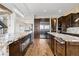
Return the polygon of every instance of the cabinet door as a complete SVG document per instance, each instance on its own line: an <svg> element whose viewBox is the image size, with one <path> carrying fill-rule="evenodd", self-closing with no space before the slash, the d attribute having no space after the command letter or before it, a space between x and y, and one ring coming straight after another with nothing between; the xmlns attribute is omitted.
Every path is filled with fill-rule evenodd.
<svg viewBox="0 0 79 59"><path fill-rule="evenodd" d="M20 56L21 54L19 42L15 41L17 42L13 42L13 43L9 45L9 55L12 56Z"/></svg>
<svg viewBox="0 0 79 59"><path fill-rule="evenodd" d="M79 42L66 42L66 55L69 56L79 56Z"/></svg>
<svg viewBox="0 0 79 59"><path fill-rule="evenodd" d="M54 54L54 37L52 35L51 40L51 49Z"/></svg>
<svg viewBox="0 0 79 59"><path fill-rule="evenodd" d="M65 45L60 43L56 41L56 46L57 44L56 49L56 55L61 56L65 56Z"/></svg>
<svg viewBox="0 0 79 59"><path fill-rule="evenodd" d="M56 40L54 38L54 54L56 57Z"/></svg>
<svg viewBox="0 0 79 59"><path fill-rule="evenodd" d="M48 37L50 37L49 40L49 45L51 49L51 42L52 44L51 39L51 35Z"/></svg>

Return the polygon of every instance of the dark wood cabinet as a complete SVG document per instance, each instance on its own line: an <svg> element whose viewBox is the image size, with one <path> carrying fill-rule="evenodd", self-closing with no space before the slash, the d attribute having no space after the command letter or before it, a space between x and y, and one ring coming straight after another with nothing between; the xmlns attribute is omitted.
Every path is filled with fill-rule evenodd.
<svg viewBox="0 0 79 59"><path fill-rule="evenodd" d="M31 34L29 34L21 38L16 41L15 41L9 45L9 55L12 56L21 56L25 55L26 52L29 46L32 42ZM23 45L24 44L26 45Z"/></svg>
<svg viewBox="0 0 79 59"><path fill-rule="evenodd" d="M57 18L52 18L51 21L51 32L56 32L56 30Z"/></svg>
<svg viewBox="0 0 79 59"><path fill-rule="evenodd" d="M54 42L53 47L53 52L55 56L65 56L65 44L62 44L59 42L54 38L53 44Z"/></svg>
<svg viewBox="0 0 79 59"><path fill-rule="evenodd" d="M50 34L46 35L50 37L48 39L47 37L47 42L52 52L54 53L54 37Z"/></svg>
<svg viewBox="0 0 79 59"><path fill-rule="evenodd" d="M58 30L61 32L66 32L67 30L67 28L72 27L78 27L79 25L79 21L75 22L76 19L79 18L79 13L72 13L70 14L66 15L68 16L62 16L58 18Z"/></svg>
<svg viewBox="0 0 79 59"><path fill-rule="evenodd" d="M79 56L79 42L66 42L66 55L69 56Z"/></svg>
<svg viewBox="0 0 79 59"><path fill-rule="evenodd" d="M49 34L51 38L49 40L48 38L48 43L55 57L56 56L79 56L79 42L73 42L63 41L64 43L59 42L54 36Z"/></svg>
<svg viewBox="0 0 79 59"><path fill-rule="evenodd" d="M52 51L55 56L65 56L65 44L62 44L55 39L55 37L50 34L49 35L50 38L47 40L48 44Z"/></svg>
<svg viewBox="0 0 79 59"><path fill-rule="evenodd" d="M60 43L61 42L56 41L56 55L59 56L65 56L65 45Z"/></svg>
<svg viewBox="0 0 79 59"><path fill-rule="evenodd" d="M49 34L47 34L47 42L50 48L51 48L51 35Z"/></svg>
<svg viewBox="0 0 79 59"><path fill-rule="evenodd" d="M51 49L54 54L54 36L51 35Z"/></svg>
<svg viewBox="0 0 79 59"><path fill-rule="evenodd" d="M65 29L70 25L66 24L68 23L65 16L61 16L58 20L58 28L59 32L63 32L67 30Z"/></svg>
<svg viewBox="0 0 79 59"><path fill-rule="evenodd" d="M20 50L20 42L18 41L17 41L13 42L13 43L9 45L9 55L12 56L21 56L22 54Z"/></svg>
<svg viewBox="0 0 79 59"><path fill-rule="evenodd" d="M65 47L65 43L63 44L56 40L58 39L54 38L56 37L54 36L50 34L49 33L50 39L48 39L48 43L52 51L55 56L65 56L66 55L65 51L66 52L65 48L66 49Z"/></svg>
<svg viewBox="0 0 79 59"><path fill-rule="evenodd" d="M54 48L53 53L56 57L56 48L57 44L56 46L56 40L54 38Z"/></svg>

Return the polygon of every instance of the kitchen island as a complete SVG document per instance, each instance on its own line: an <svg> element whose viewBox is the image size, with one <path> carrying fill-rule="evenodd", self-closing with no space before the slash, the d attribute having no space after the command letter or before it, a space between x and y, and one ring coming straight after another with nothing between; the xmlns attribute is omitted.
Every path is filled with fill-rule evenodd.
<svg viewBox="0 0 79 59"><path fill-rule="evenodd" d="M17 56L22 55L24 55L23 51L24 52L26 50L24 50L32 41L32 31L28 31L30 32L25 32L13 34L9 35L11 34L6 34L0 37L0 55L3 56L9 56L10 55L15 56L19 55ZM22 51L21 54L17 54L21 51ZM26 45L25 46L25 44L26 44ZM16 51L16 52L15 53L15 51Z"/></svg>
<svg viewBox="0 0 79 59"><path fill-rule="evenodd" d="M79 37L74 36L60 33L52 32L48 32L49 37L48 42L49 45L51 49L55 56L79 56Z"/></svg>

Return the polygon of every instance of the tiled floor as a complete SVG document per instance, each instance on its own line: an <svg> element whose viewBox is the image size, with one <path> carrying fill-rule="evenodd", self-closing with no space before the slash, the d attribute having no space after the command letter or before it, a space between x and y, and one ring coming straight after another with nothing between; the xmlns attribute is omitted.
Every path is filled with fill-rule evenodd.
<svg viewBox="0 0 79 59"><path fill-rule="evenodd" d="M35 39L33 44L31 45L30 46L27 51L25 55L26 56L53 56L53 54L46 41L46 39Z"/></svg>

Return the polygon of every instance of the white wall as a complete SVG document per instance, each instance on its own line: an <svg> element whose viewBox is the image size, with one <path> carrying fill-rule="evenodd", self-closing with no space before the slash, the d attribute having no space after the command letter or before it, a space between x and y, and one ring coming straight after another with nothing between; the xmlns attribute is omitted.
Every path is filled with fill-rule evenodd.
<svg viewBox="0 0 79 59"><path fill-rule="evenodd" d="M14 12L13 15L12 13L9 17L8 15L8 22L7 20L8 26L8 33L10 34L14 33L14 29L15 19L16 16Z"/></svg>
<svg viewBox="0 0 79 59"><path fill-rule="evenodd" d="M29 25L29 24L33 24L34 21L32 16L28 16L30 17L22 18L17 17L15 21L15 33L24 32L25 29L28 29Z"/></svg>

